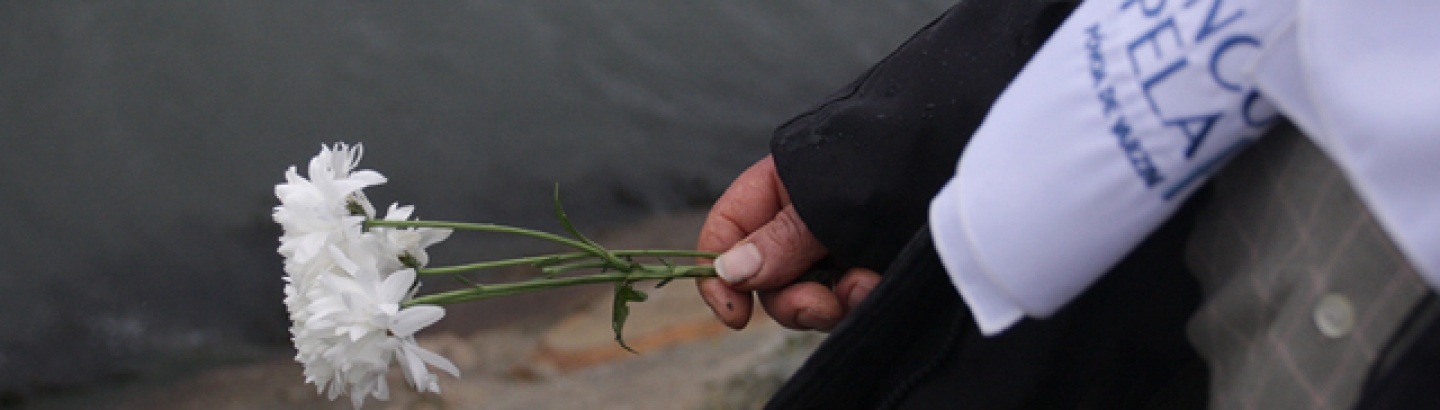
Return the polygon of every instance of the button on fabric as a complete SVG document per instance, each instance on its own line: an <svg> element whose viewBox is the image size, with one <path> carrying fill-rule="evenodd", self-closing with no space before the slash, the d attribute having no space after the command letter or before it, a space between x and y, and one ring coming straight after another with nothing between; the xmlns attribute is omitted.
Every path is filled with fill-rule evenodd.
<svg viewBox="0 0 1440 410"><path fill-rule="evenodd" d="M1315 324L1323 335L1330 338L1340 338L1350 333L1355 324L1355 311L1353 305L1349 299L1343 295L1331 293L1324 296L1319 300L1315 308L1314 315Z"/></svg>

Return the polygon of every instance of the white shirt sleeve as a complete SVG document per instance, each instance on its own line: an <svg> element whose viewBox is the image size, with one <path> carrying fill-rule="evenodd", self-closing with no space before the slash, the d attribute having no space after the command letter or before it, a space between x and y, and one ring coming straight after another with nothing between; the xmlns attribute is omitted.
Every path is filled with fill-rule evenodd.
<svg viewBox="0 0 1440 410"><path fill-rule="evenodd" d="M1047 317L1079 294L1170 215L1218 167L1267 128L1276 112L1258 93L1250 70L1293 13L1294 0L1094 0L1083 3L1031 60L997 101L965 150L954 177L931 202L931 232L947 272L986 335L999 333L1023 317Z"/></svg>

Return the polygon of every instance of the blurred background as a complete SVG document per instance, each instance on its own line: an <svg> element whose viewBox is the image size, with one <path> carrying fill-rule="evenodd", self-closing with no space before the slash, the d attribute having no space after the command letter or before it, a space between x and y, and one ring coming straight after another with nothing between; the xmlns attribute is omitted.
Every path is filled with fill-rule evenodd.
<svg viewBox="0 0 1440 410"><path fill-rule="evenodd" d="M288 165L303 166L324 142L365 143L364 168L379 170L391 181L368 192L379 207L396 201L417 206L418 215L428 219L489 221L558 231L549 204L552 184L559 183L570 215L583 231L605 230L670 213L706 208L741 170L765 154L771 129L855 78L945 8L951 0L869 1L456 1L59 1L0 2L0 259L0 407L20 406L46 396L77 394L116 383L181 374L192 369L291 354L281 293L278 229L270 219L274 188ZM542 244L471 234L454 237L432 253L437 265L536 252Z"/></svg>

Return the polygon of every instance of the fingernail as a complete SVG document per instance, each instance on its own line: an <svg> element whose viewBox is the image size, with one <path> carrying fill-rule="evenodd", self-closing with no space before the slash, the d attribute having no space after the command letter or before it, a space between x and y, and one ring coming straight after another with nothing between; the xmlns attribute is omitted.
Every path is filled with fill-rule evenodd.
<svg viewBox="0 0 1440 410"><path fill-rule="evenodd" d="M852 307L858 306L868 295L872 291L873 287L869 285L855 285L846 297L846 302L847 306Z"/></svg>
<svg viewBox="0 0 1440 410"><path fill-rule="evenodd" d="M798 314L796 318L797 323L804 327L821 331L829 331L834 325L834 320L825 316L816 314L812 309L805 309Z"/></svg>
<svg viewBox="0 0 1440 410"><path fill-rule="evenodd" d="M761 265L761 256L756 246L750 243L746 243L719 256L715 262L715 268L718 275L727 282L732 284L741 282L754 276L758 271Z"/></svg>

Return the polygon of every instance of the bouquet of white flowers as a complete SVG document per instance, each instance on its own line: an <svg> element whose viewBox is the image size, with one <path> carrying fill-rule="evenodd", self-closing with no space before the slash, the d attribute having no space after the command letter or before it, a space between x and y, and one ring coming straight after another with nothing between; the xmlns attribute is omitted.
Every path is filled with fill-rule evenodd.
<svg viewBox="0 0 1440 410"><path fill-rule="evenodd" d="M392 204L381 219L362 189L387 182L377 171L356 169L364 151L361 145L324 147L309 163L308 180L292 166L286 171L286 182L276 185L275 193L281 204L274 208L273 219L283 227L279 252L285 259L285 304L290 315L292 336L308 383L314 383L322 394L328 388L331 401L346 392L358 409L368 395L386 401L390 392L385 377L393 361L398 361L410 386L421 392L439 392L438 378L428 370L431 366L459 378L459 371L450 361L417 345L414 334L444 317L442 305L573 285L610 282L615 284L612 324L618 344L628 349L620 335L632 302L645 301L646 295L632 286L638 280L660 280L658 287L674 279L716 276L712 266L672 265L664 257L715 258L717 254L682 250L609 250L580 234L571 224L560 205L557 187L554 212L570 236L495 224L411 220L415 208ZM454 230L484 231L540 238L574 248L575 252L430 268L426 248L447 239ZM516 283L479 285L458 274L463 271L529 264L541 268L546 276ZM418 296L418 276L449 275L468 286L460 290ZM637 263L636 257L657 257L659 264ZM557 275L584 270L598 271L580 275Z"/></svg>

